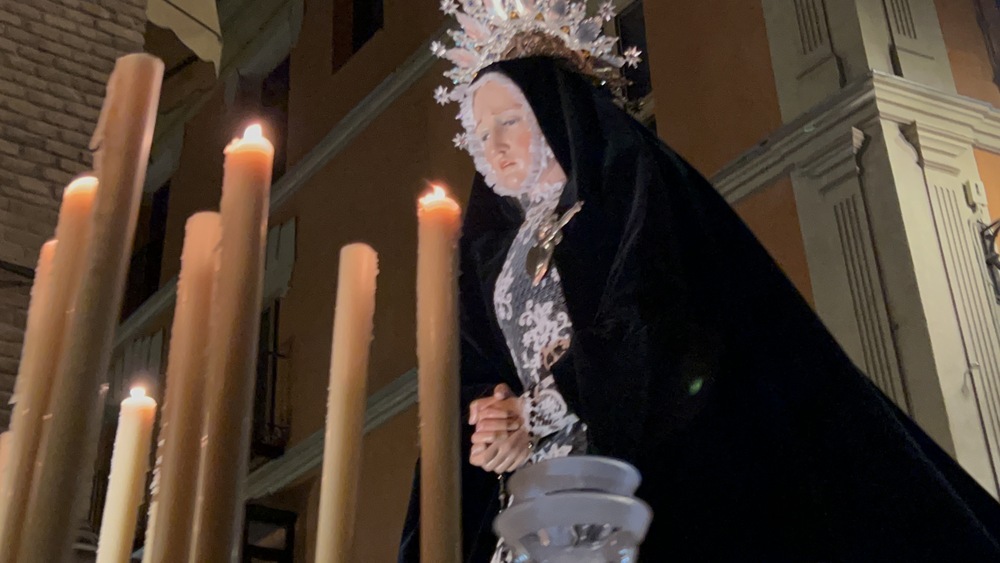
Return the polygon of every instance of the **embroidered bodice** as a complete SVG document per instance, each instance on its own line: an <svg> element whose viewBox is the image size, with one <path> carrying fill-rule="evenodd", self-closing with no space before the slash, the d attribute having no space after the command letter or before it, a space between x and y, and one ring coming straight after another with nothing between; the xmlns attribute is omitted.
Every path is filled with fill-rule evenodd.
<svg viewBox="0 0 1000 563"><path fill-rule="evenodd" d="M556 386L550 370L568 349L573 335L573 328L566 307L558 270L551 264L546 277L535 287L526 267L527 254L535 243L537 230L554 212L562 192L562 184L542 184L519 198L526 217L509 250L494 292L494 304L498 320L525 391L523 396L524 414L535 447L528 463L582 452L586 449L586 427L579 418L568 410L566 403Z"/></svg>

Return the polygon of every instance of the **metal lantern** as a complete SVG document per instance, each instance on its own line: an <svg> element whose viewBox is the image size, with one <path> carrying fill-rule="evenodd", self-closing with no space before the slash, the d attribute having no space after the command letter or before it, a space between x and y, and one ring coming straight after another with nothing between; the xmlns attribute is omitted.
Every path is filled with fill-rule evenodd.
<svg viewBox="0 0 1000 563"><path fill-rule="evenodd" d="M640 475L634 467L617 459L594 456L571 456L543 461L523 468L510 477L511 505L494 520L494 530L514 552L519 563L634 563L637 559L638 549L648 529L652 516L650 506L633 496L640 483Z"/></svg>

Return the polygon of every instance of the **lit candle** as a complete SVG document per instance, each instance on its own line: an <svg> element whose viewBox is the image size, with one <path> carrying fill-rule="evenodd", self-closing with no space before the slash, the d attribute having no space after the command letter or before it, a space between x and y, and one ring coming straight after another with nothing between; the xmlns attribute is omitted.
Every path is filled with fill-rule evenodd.
<svg viewBox="0 0 1000 563"><path fill-rule="evenodd" d="M270 142L263 136L259 124L248 128L243 138L235 140L227 147L220 209L222 228L218 274L213 292L209 331L205 405L191 561L222 563L237 560L244 520L244 496L248 467L253 398L261 306L268 209L274 150Z"/></svg>
<svg viewBox="0 0 1000 563"><path fill-rule="evenodd" d="M119 563L129 561L135 533L138 511L143 499L149 462L153 428L157 404L141 387L132 388L129 397L122 401L117 428L96 558L96 563Z"/></svg>
<svg viewBox="0 0 1000 563"><path fill-rule="evenodd" d="M417 335L421 468L420 514L421 560L454 563L461 560L460 478L460 443L458 359L459 342L457 304L457 245L461 221L461 208L439 187L435 186L433 192L420 200L418 213L419 229L417 279Z"/></svg>
<svg viewBox="0 0 1000 563"><path fill-rule="evenodd" d="M64 190L56 230L57 244L55 240L47 242L41 251L28 314L28 320L14 396L15 406L12 413L8 468L3 476L0 512L0 545L10 546L0 553L0 562L7 563L14 561L23 534L24 520L36 471L36 461L43 431L43 417L51 397L62 344L73 300L78 292L91 233L91 222L98 181L90 175L73 180Z"/></svg>
<svg viewBox="0 0 1000 563"><path fill-rule="evenodd" d="M95 198L90 240L77 296L73 300L48 407L46 437L40 448L17 561L23 563L65 561L88 501L92 474L95 463L100 425L99 393L110 364L114 333L119 317L155 121L164 67L163 62L148 54L133 54L118 59L109 81L105 102L93 139L95 173L101 184Z"/></svg>
<svg viewBox="0 0 1000 563"><path fill-rule="evenodd" d="M354 526L367 389L368 363L372 338L378 256L372 248L364 244L352 244L341 249L329 380L326 424L317 539L316 562L348 562Z"/></svg>
<svg viewBox="0 0 1000 563"><path fill-rule="evenodd" d="M191 525L194 514L201 432L209 319L221 231L221 216L214 212L201 212L190 217L186 225L166 376L166 387L143 558L144 563L182 563L188 560L191 544Z"/></svg>

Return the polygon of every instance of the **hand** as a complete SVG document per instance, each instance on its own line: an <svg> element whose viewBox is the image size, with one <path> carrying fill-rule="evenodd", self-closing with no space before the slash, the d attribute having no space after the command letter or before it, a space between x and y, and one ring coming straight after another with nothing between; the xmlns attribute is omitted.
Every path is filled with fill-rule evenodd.
<svg viewBox="0 0 1000 563"><path fill-rule="evenodd" d="M523 423L520 399L516 397L507 385L501 384L496 387L492 396L474 401L470 404L470 424L476 424L476 429L471 440L470 464L501 474L515 469L524 463L530 453L530 435Z"/></svg>
<svg viewBox="0 0 1000 563"><path fill-rule="evenodd" d="M501 440L490 443L477 443L474 434L470 458L470 463L487 471L502 474L515 470L525 463L531 452L530 442L531 438L526 428L522 427Z"/></svg>

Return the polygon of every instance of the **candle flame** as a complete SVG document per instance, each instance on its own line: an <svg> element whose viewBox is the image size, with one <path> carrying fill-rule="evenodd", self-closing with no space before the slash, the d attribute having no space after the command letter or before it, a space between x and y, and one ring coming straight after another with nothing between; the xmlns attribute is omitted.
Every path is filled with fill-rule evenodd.
<svg viewBox="0 0 1000 563"><path fill-rule="evenodd" d="M65 198L67 194L78 191L93 191L97 189L99 182L98 177L91 175L84 175L76 178L67 185L63 193L63 197Z"/></svg>
<svg viewBox="0 0 1000 563"><path fill-rule="evenodd" d="M141 386L137 386L130 389L130 396L135 399L145 398L146 394L146 390Z"/></svg>
<svg viewBox="0 0 1000 563"><path fill-rule="evenodd" d="M262 126L259 124L254 124L247 127L244 133L243 140L263 140L264 138Z"/></svg>
<svg viewBox="0 0 1000 563"><path fill-rule="evenodd" d="M432 185L432 191L418 200L422 206L427 206L439 202L444 201L448 199L448 194L444 188L438 185Z"/></svg>

